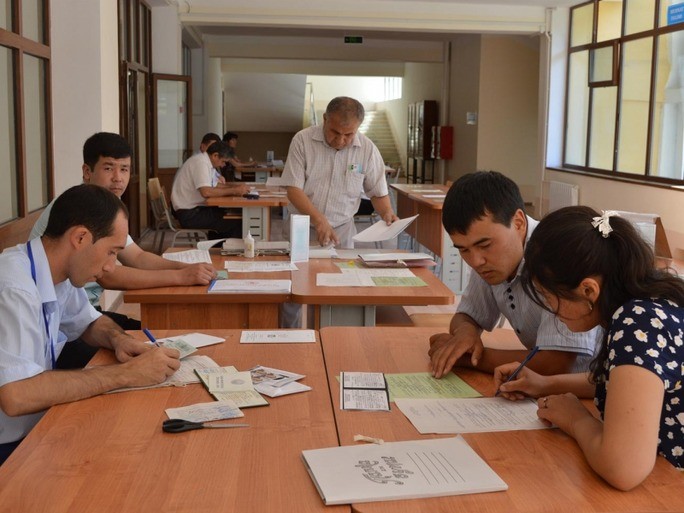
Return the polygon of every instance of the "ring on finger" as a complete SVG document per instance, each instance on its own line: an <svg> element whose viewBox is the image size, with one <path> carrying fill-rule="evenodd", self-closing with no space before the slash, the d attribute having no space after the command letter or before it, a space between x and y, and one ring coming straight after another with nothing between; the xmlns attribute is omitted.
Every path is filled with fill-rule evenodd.
<svg viewBox="0 0 684 513"><path fill-rule="evenodd" d="M544 397L542 405L543 408L548 408L548 404L547 406L548 401L548 397Z"/></svg>

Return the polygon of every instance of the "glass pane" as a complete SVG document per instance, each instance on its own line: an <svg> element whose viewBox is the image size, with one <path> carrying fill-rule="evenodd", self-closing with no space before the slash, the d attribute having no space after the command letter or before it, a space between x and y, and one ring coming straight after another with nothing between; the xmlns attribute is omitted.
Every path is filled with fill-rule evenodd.
<svg viewBox="0 0 684 513"><path fill-rule="evenodd" d="M128 32L130 36L129 43L130 41L130 60L133 62L139 62L138 49L138 34L136 18L137 20L137 0L129 0L129 7Z"/></svg>
<svg viewBox="0 0 684 513"><path fill-rule="evenodd" d="M12 4L11 0L0 0L0 28L7 30L12 30Z"/></svg>
<svg viewBox="0 0 684 513"><path fill-rule="evenodd" d="M590 83L603 82L613 82L614 78L614 50L612 46L598 48L590 51Z"/></svg>
<svg viewBox="0 0 684 513"><path fill-rule="evenodd" d="M25 131L27 143L26 162L26 179L27 183L28 211L33 211L46 205L48 197L47 140L46 105L46 61L24 53L23 62L23 83L25 122Z"/></svg>
<svg viewBox="0 0 684 513"><path fill-rule="evenodd" d="M21 14L22 36L41 43L45 43L44 16L44 0L22 0Z"/></svg>
<svg viewBox="0 0 684 513"><path fill-rule="evenodd" d="M675 32L658 37L657 45L655 99L654 103L651 150L650 175L680 179L684 178L684 170L682 162L682 152L684 136L682 128L684 124L684 109L681 100L681 84L684 79L684 72L676 64L684 59L684 32Z"/></svg>
<svg viewBox="0 0 684 513"><path fill-rule="evenodd" d="M14 102L15 98L13 86L14 82L14 73L12 55L12 50L5 47L0 46L0 79L5 86L0 88L0 168L4 171L0 172L0 224L18 217L17 173L15 127L15 115Z"/></svg>
<svg viewBox="0 0 684 513"><path fill-rule="evenodd" d="M593 23L593 4L589 4L572 9L571 28L571 46L577 46L592 43Z"/></svg>
<svg viewBox="0 0 684 513"><path fill-rule="evenodd" d="M681 0L660 0L660 7L659 26L665 26L678 24L684 22L684 7Z"/></svg>
<svg viewBox="0 0 684 513"><path fill-rule="evenodd" d="M625 36L643 31L653 29L653 24L655 12L655 0L627 0L625 8Z"/></svg>
<svg viewBox="0 0 684 513"><path fill-rule="evenodd" d="M146 7L141 4L140 7L140 38L141 58L140 60L141 64L147 66L148 64L148 53L147 51L148 47L147 43L148 35L147 26L148 20L148 11Z"/></svg>
<svg viewBox="0 0 684 513"><path fill-rule="evenodd" d="M606 170L612 170L613 166L617 89L616 87L593 88L591 123L591 128L589 154L589 167Z"/></svg>
<svg viewBox="0 0 684 513"><path fill-rule="evenodd" d="M648 134L648 121L651 71L652 49L653 39L649 37L625 43L623 47L623 55L621 85L620 114L618 142L618 153L617 170L623 172L645 174L646 150Z"/></svg>
<svg viewBox="0 0 684 513"><path fill-rule="evenodd" d="M147 76L145 73L138 72L136 81L137 89L136 97L137 101L136 110L137 140L135 156L135 167L139 176L140 184L146 184L148 177L148 167L146 119L147 107L146 82ZM140 212L140 218L141 226L147 226L147 209L141 207ZM147 205L146 194L146 187L140 186L140 205Z"/></svg>
<svg viewBox="0 0 684 513"><path fill-rule="evenodd" d="M621 0L601 0L598 5L597 42L605 41L621 37L622 17L622 8L623 4Z"/></svg>
<svg viewBox="0 0 684 513"><path fill-rule="evenodd" d="M157 116L158 138L157 143L159 168L177 168L182 165L187 136L187 86L185 82L165 80L157 80Z"/></svg>
<svg viewBox="0 0 684 513"><path fill-rule="evenodd" d="M567 119L565 149L565 163L581 166L585 165L589 91L588 82L588 50L570 54L570 59L567 100Z"/></svg>

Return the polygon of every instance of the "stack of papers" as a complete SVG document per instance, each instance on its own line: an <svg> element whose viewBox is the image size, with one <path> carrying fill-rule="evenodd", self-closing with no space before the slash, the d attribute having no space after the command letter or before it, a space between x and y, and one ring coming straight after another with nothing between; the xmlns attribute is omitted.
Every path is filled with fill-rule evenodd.
<svg viewBox="0 0 684 513"><path fill-rule="evenodd" d="M305 330L289 329L287 330L243 330L240 339L240 343L312 343L316 342L315 330Z"/></svg>
<svg viewBox="0 0 684 513"><path fill-rule="evenodd" d="M266 261L260 260L258 261L226 261L224 265L226 270L230 272L269 272L292 271L299 270L295 264L288 261Z"/></svg>
<svg viewBox="0 0 684 513"><path fill-rule="evenodd" d="M435 497L506 490L507 485L477 454L461 437L438 439L336 447L302 451L302 459L325 504L330 505L390 500Z"/></svg>
<svg viewBox="0 0 684 513"><path fill-rule="evenodd" d="M164 411L170 419L181 419L193 422L198 422L200 423L241 417L245 416L239 409L237 405L231 401L226 401L222 402L200 403L189 406L176 408L169 408Z"/></svg>
<svg viewBox="0 0 684 513"><path fill-rule="evenodd" d="M311 390L311 387L298 382L298 380L304 378L304 375L267 367L257 366L250 370L252 382L256 390L262 394L272 397L277 397Z"/></svg>
<svg viewBox="0 0 684 513"><path fill-rule="evenodd" d="M434 259L430 255L423 253L372 253L368 254L360 254L359 256L364 265L370 267L427 267L435 265Z"/></svg>
<svg viewBox="0 0 684 513"><path fill-rule="evenodd" d="M243 408L268 405L268 403L255 389L251 380L251 376L249 371L239 372L232 366L209 369L198 370L196 373L202 383L211 395L218 401L233 401L239 408Z"/></svg>
<svg viewBox="0 0 684 513"><path fill-rule="evenodd" d="M390 225L388 225L382 220L372 224L370 227L352 237L355 242L380 242L389 240L397 236L405 230L407 226L413 222L418 216L417 215L407 218L398 220Z"/></svg>
<svg viewBox="0 0 684 513"><path fill-rule="evenodd" d="M213 281L209 287L207 293L221 293L232 294L236 293L247 294L258 294L262 293L281 294L289 294L291 290L291 280L231 280L221 280Z"/></svg>

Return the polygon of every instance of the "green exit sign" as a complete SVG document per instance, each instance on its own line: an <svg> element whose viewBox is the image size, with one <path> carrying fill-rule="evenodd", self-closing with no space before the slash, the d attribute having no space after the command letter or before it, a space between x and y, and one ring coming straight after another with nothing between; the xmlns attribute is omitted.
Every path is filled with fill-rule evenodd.
<svg viewBox="0 0 684 513"><path fill-rule="evenodd" d="M344 43L347 44L362 44L363 42L363 36L344 36Z"/></svg>

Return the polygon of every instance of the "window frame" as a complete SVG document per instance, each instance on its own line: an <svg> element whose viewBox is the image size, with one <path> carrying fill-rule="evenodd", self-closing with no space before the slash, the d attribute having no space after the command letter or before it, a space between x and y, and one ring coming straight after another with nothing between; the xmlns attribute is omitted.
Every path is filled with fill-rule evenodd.
<svg viewBox="0 0 684 513"><path fill-rule="evenodd" d="M656 0L653 7L654 23L652 28L627 35L624 34L628 0L623 0L621 35L615 39L597 42L599 0L590 0L571 6L568 21L569 27L567 45L564 109L564 125L562 145L562 165L560 170L599 176L605 178L663 187L684 186L684 176L680 179L651 175L651 155L653 132L653 117L655 96L658 37L680 31L684 31L684 23L659 26L661 0ZM622 74L624 54L623 45L628 42L649 37L653 40L650 66L648 120L646 147L643 173L639 174L617 170L619 131L619 126L622 91ZM571 55L581 51L590 51L602 48L614 44L614 60L613 65L615 81L591 82L587 84L589 109L586 121L586 141L583 165L567 163L568 148L567 141L569 130L568 121L570 90L570 71ZM589 165L591 138L592 111L594 91L597 87L617 86L615 113L615 128L613 142L613 161L611 170L596 168ZM573 10L593 4L592 43L571 46Z"/></svg>
<svg viewBox="0 0 684 513"><path fill-rule="evenodd" d="M0 250L26 240L26 236L41 213L42 207L33 211L28 211L27 170L27 141L30 141L26 133L24 102L24 81L23 56L27 54L45 61L45 105L46 167L43 179L47 180L47 201L51 201L55 194L54 177L52 110L51 64L50 0L43 0L43 43L22 37L22 9L20 0L11 1L12 12L10 29L0 28L0 45L11 50L14 78L13 82L15 147L17 182L17 217L0 224Z"/></svg>

